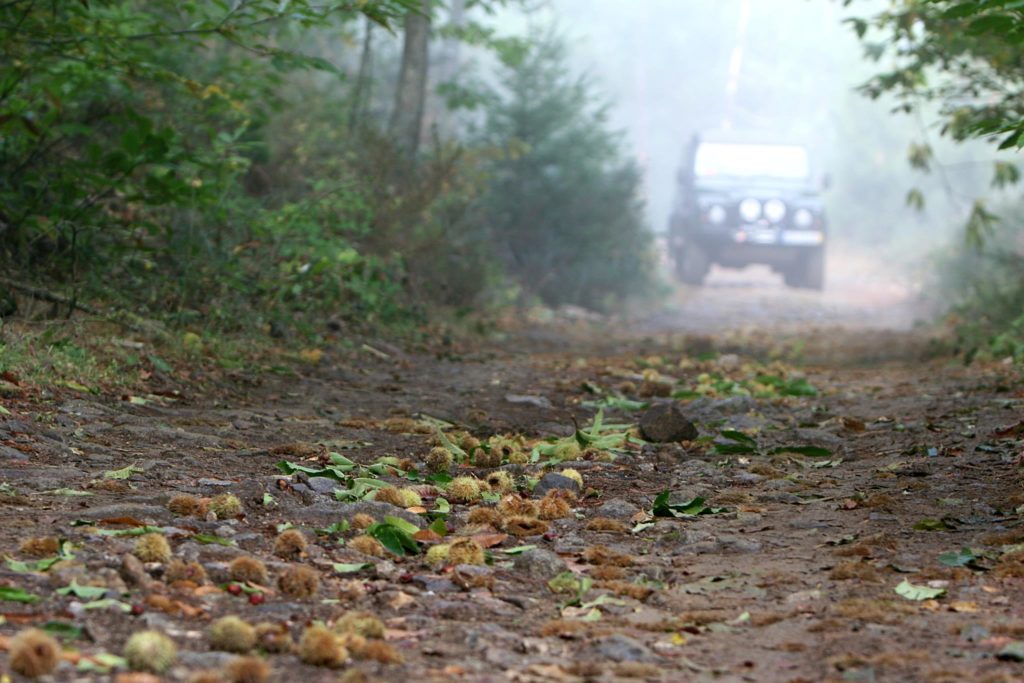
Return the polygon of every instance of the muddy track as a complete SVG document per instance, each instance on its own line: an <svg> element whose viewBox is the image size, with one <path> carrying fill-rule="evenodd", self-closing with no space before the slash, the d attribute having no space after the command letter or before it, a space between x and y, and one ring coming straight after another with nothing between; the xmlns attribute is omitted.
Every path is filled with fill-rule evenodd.
<svg viewBox="0 0 1024 683"><path fill-rule="evenodd" d="M902 330L809 332L804 320L805 348L832 348L836 355L777 364L765 334L710 332L679 324L686 303L673 312L626 329L591 320L516 331L504 339L433 352L328 352L319 365L295 375L255 377L214 394L198 383L180 398L140 393L135 401L40 392L28 387L3 402L12 415L0 416L0 477L6 484L0 507L0 549L14 558L31 562L24 540L51 535L70 542L58 563L34 573L9 562L0 571L0 584L38 597L33 603L3 602L4 634L59 621L70 635L52 680L109 680L115 673L89 673L101 652L119 654L131 633L150 628L171 636L179 653L162 680L185 681L202 669L220 671L212 680L250 680L223 671L237 655L210 648L210 625L225 614L275 624L297 641L314 620L345 630L343 615L356 609L381 619L385 646L367 648L347 636L348 658L335 669L303 663L295 652L252 651L270 666L269 680L512 681L648 680L653 681L1013 681L1024 677L1019 640L1024 639L1024 529L1015 510L1024 503L1020 475L1022 384L1006 366L964 368L948 359L920 360L921 338ZM483 440L495 434L519 434L528 445L570 436L593 421L593 402L609 395L657 404L673 391L700 436L685 442L626 444L613 460L604 456L558 464L501 465L521 483L570 466L581 474L584 486L553 511L527 535L490 501L466 503L423 481L438 419ZM388 513L426 529L438 497L452 498L444 537L423 533L421 551L467 536L487 552L486 564L427 564L423 553L399 557L355 539L361 512L381 521ZM320 469L331 450L366 466L386 455L409 461L421 478L412 483L396 469L373 477L400 486L416 486L423 506L336 501L337 480L278 470L281 459ZM122 535L143 524L160 529L175 559L202 564L204 581L168 576L169 561L138 562L138 536ZM182 514L167 509L172 497L187 494L203 500L229 492L241 499L240 515ZM266 581L233 595L230 565L239 555L259 558L268 566ZM651 517L657 495L667 490L672 504L704 499L697 516ZM310 567L320 582L314 595L300 594L280 578L296 566ZM283 524L301 530L307 546L291 558L274 542ZM636 424L644 410L613 400L606 421ZM451 473L485 478L496 470L466 463ZM83 596L56 592L74 582L102 589ZM730 429L748 434L755 452L738 450ZM894 590L904 581L926 592L911 600ZM536 491L523 490L524 501L544 500ZM967 547L969 555L941 557Z"/></svg>

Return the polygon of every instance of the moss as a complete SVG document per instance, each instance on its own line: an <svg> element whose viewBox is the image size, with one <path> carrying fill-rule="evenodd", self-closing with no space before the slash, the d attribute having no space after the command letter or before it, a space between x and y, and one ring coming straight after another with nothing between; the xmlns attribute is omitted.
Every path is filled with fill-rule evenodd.
<svg viewBox="0 0 1024 683"><path fill-rule="evenodd" d="M427 470L433 473L447 473L450 469L453 463L453 456L446 448L439 446L431 449L425 458L425 463Z"/></svg>
<svg viewBox="0 0 1024 683"><path fill-rule="evenodd" d="M188 562L175 558L171 560L166 569L164 577L167 583L173 583L185 581L199 585L204 584L207 578L205 568L199 563L194 561Z"/></svg>
<svg viewBox="0 0 1024 683"><path fill-rule="evenodd" d="M294 645L290 632L286 624L282 623L264 622L260 622L254 627L257 641L257 646L264 651L270 653L286 653L291 651Z"/></svg>
<svg viewBox="0 0 1024 683"><path fill-rule="evenodd" d="M308 567L301 565L294 565L283 571L278 580L278 586L283 593L296 598L303 599L312 597L318 593L320 585L319 573Z"/></svg>
<svg viewBox="0 0 1024 683"><path fill-rule="evenodd" d="M132 670L161 674L172 666L177 657L177 649L173 641L165 635L157 631L149 630L133 634L124 646L123 655Z"/></svg>
<svg viewBox="0 0 1024 683"><path fill-rule="evenodd" d="M51 536L45 537L36 537L25 539L20 545L19 552L30 557L45 557L54 555L58 553L60 549L60 542L58 538Z"/></svg>
<svg viewBox="0 0 1024 683"><path fill-rule="evenodd" d="M243 653L248 652L255 647L257 639L255 628L244 620L236 616L225 616L214 622L210 628L209 635L209 641L211 649L228 652Z"/></svg>
<svg viewBox="0 0 1024 683"><path fill-rule="evenodd" d="M172 554L170 546L167 540L162 534L156 533L149 533L141 536L136 540L133 550L134 555L144 562L168 562L171 558Z"/></svg>
<svg viewBox="0 0 1024 683"><path fill-rule="evenodd" d="M320 624L314 624L305 629L299 643L298 650L298 656L302 662L315 666L334 668L340 667L348 658L348 653L334 633L326 627Z"/></svg>
<svg viewBox="0 0 1024 683"><path fill-rule="evenodd" d="M9 663L11 670L28 678L35 678L49 674L55 669L60 660L61 648L55 639L40 629L31 628L20 632L11 639L8 646L9 658Z"/></svg>
<svg viewBox="0 0 1024 683"><path fill-rule="evenodd" d="M384 638L386 628L380 618L368 612L353 610L345 613L334 622L333 630L338 633L353 633L368 638Z"/></svg>
<svg viewBox="0 0 1024 683"><path fill-rule="evenodd" d="M276 556L291 560L297 559L303 555L307 548L307 541L305 535L297 529L287 529L279 534L275 540L273 552Z"/></svg>
<svg viewBox="0 0 1024 683"><path fill-rule="evenodd" d="M213 513L219 520L224 520L236 518L243 513L243 507L241 502L235 495L228 493L215 496L211 499L209 505L209 511Z"/></svg>
<svg viewBox="0 0 1024 683"><path fill-rule="evenodd" d="M483 547L476 541L471 538L461 538L451 542L449 546L448 557L448 563L455 565L462 564L477 565L481 565L485 563L485 556Z"/></svg>
<svg viewBox="0 0 1024 683"><path fill-rule="evenodd" d="M229 576L232 581L243 583L251 583L259 585L266 585L269 581L267 570L265 564L260 560L256 558L248 556L241 556L234 559L229 565Z"/></svg>
<svg viewBox="0 0 1024 683"><path fill-rule="evenodd" d="M196 516L201 506L200 499L194 496L186 494L179 494L172 497L167 505L168 510L177 515L182 516Z"/></svg>
<svg viewBox="0 0 1024 683"><path fill-rule="evenodd" d="M473 503L479 501L481 496L481 489L479 480L472 477L464 476L453 479L449 484L446 492L448 498L455 502L462 503Z"/></svg>
<svg viewBox="0 0 1024 683"><path fill-rule="evenodd" d="M254 656L247 656L243 657L236 657L229 662L224 670L226 680L230 683L265 683L269 680L271 672L270 666L262 658Z"/></svg>
<svg viewBox="0 0 1024 683"><path fill-rule="evenodd" d="M377 539L367 535L361 535L353 538L348 542L347 546L352 549L367 555L380 558L385 556L385 551L384 547Z"/></svg>

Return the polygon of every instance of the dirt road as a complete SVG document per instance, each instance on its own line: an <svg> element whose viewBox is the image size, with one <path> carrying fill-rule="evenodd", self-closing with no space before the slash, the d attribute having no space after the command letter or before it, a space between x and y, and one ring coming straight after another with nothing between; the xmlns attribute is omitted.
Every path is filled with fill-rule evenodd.
<svg viewBox="0 0 1024 683"><path fill-rule="evenodd" d="M152 628L173 638L179 655L162 673L164 680L188 680L200 670L220 671L208 680L260 680L259 663L239 664L210 628L225 614L268 625L233 649L255 652L271 669L268 680L663 681L1011 681L1024 679L1024 529L1020 525L1023 384L1008 366L964 368L948 359L919 360L919 337L906 331L908 298L852 287L794 297L766 275L715 275L704 291L680 290L669 309L639 322L566 322L492 342L403 350L373 341L350 352L329 349L320 363L290 375L249 376L214 387L195 377L179 396L142 389L135 395L94 397L17 387L2 402L11 415L0 415L1 548L15 560L0 568L6 634L46 624L66 637L65 654L52 680L108 680L102 672L132 633ZM339 634L292 647L319 620ZM491 484L454 483L439 475L446 451L454 454L449 477L469 476ZM804 335L804 346L775 361L771 349ZM679 405L682 411L653 420L647 405ZM173 560L166 556L146 532L165 537ZM240 511L225 503L226 492L238 496ZM384 483L412 491L374 492ZM289 525L303 536L279 539Z"/></svg>

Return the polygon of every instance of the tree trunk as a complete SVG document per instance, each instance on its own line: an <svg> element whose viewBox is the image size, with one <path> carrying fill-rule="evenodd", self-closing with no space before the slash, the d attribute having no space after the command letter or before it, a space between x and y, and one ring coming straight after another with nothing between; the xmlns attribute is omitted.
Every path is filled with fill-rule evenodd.
<svg viewBox="0 0 1024 683"><path fill-rule="evenodd" d="M430 0L423 0L420 12L411 12L405 17L403 53L394 107L388 130L398 146L410 157L415 157L419 146L425 102L428 65L428 50L430 26Z"/></svg>
<svg viewBox="0 0 1024 683"><path fill-rule="evenodd" d="M368 17L365 21L365 29L363 45L356 80L352 95L352 104L348 123L349 131L361 125L365 117L365 113L371 97L373 57L372 47L373 29L373 23Z"/></svg>

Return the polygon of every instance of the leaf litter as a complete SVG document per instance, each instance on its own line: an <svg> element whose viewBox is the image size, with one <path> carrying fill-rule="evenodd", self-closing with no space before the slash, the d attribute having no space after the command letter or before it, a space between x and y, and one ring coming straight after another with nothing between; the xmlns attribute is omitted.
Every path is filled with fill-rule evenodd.
<svg viewBox="0 0 1024 683"><path fill-rule="evenodd" d="M175 644L180 675L195 673L181 652L204 653L210 620L238 617L246 654L262 659L275 671L313 680L323 663L386 680L452 678L483 680L496 670L513 679L538 671L581 681L592 664L665 682L698 672L744 672L758 680L839 679L850 657L908 681L930 675L912 652L929 646L943 665L956 672L966 651L993 675L1016 675L1016 641L966 643L946 635L970 618L997 632L1024 633L1006 606L1019 601L1024 564L1016 510L1024 501L1004 485L1009 465L996 453L969 448L944 415L970 408L979 435L1020 436L981 394L966 407L947 390L965 380L936 373L906 375L933 385L927 420L944 439L933 457L915 443L916 396L897 383L876 391L873 378L845 370L809 371L727 355L701 357L664 349L626 357L550 358L464 366L463 387L451 395L430 363L410 367L365 351L351 360L388 383L398 373L422 413L394 416L390 397L362 388L314 384L274 428L249 428L244 442L201 457L167 458L166 443L112 430L106 442L130 444L136 464L106 471L105 479L133 481L128 500L97 488L77 497L86 480L71 473L38 490L60 494L23 500L57 511L55 526L35 520L7 526L2 600L10 606L5 634L18 633L23 615L72 646L55 678L69 681L79 672L124 672L134 660L122 648L153 611ZM642 440L635 423L651 405L678 400L700 429L697 441L659 444ZM203 429L207 439L237 439L226 410L211 403L200 424L186 405L167 406L165 419L187 435ZM901 624L890 638L891 659L880 658L859 623ZM753 643L789 654L789 676L745 656ZM276 535L291 528L306 538L285 562L273 555ZM809 644L840 636L845 655L822 662ZM31 535L59 535L56 553L25 555ZM361 406L365 413L322 421L313 405ZM260 391L260 402L279 402L291 377ZM68 432L83 458L107 447ZM125 412L122 419L146 428L145 417ZM510 380L497 388L490 383L498 368ZM329 372L320 357L304 373ZM104 637L90 642L82 635L102 626ZM507 396L543 396L545 401L506 401ZM66 461L41 459L39 467L63 468ZM191 495L172 511L161 501ZM451 457L428 459L437 447ZM936 520L938 505L952 512Z"/></svg>

